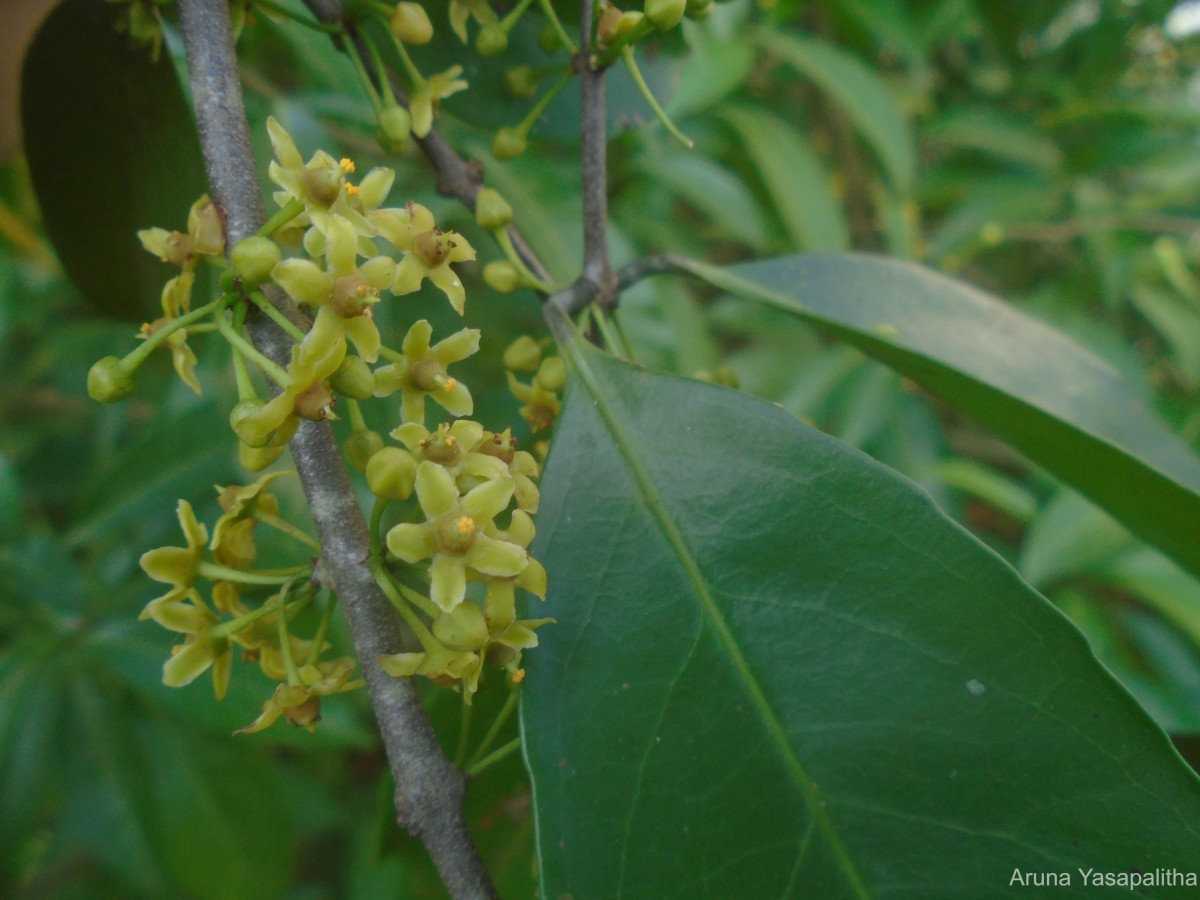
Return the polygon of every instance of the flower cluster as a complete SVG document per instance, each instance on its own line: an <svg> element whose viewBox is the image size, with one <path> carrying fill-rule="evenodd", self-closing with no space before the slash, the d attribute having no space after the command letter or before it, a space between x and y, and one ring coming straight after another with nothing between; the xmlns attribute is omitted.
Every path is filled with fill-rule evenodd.
<svg viewBox="0 0 1200 900"><path fill-rule="evenodd" d="M249 485L218 487L218 501L223 513L214 526L212 540L187 501L178 501L178 516L186 546L158 547L142 555L141 568L154 580L170 585L170 591L149 602L139 616L185 636L183 642L175 646L163 669L163 682L170 686L184 686L211 669L216 698L225 697L232 670L234 646L240 647L245 661L256 662L266 677L281 682L259 718L240 732L261 731L284 714L292 723L310 728L319 716L320 696L361 686L349 679L355 665L351 657L324 661L319 658L330 645L323 639L332 602L326 604L326 615L313 640L300 639L290 632L289 623L312 596L308 583L310 565L304 564L285 571L259 572L251 568L257 553L253 534L258 523L278 528L314 548L316 543L279 518L278 500L266 490L273 482L291 473L274 472ZM276 593L252 607L243 594L264 587L278 588ZM210 581L209 601L200 594L199 584Z"/></svg>

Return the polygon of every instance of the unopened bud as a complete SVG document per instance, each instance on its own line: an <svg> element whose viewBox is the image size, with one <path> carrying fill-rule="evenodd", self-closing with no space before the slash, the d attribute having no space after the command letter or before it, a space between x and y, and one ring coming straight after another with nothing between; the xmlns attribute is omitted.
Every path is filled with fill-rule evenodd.
<svg viewBox="0 0 1200 900"><path fill-rule="evenodd" d="M567 373L565 364L560 357L552 356L543 360L535 376L536 383L546 390L554 392L561 391L565 385Z"/></svg>
<svg viewBox="0 0 1200 900"><path fill-rule="evenodd" d="M413 2L399 2L396 7L390 21L390 27L393 34L401 41L408 44L417 45L428 43L433 35L433 27L425 10L420 4Z"/></svg>
<svg viewBox="0 0 1200 900"><path fill-rule="evenodd" d="M537 369L542 359L542 351L538 342L529 335L523 335L513 341L505 350L503 356L503 363L506 368L518 371L533 371Z"/></svg>
<svg viewBox="0 0 1200 900"><path fill-rule="evenodd" d="M131 395L135 389L135 380L133 371L127 368L123 360L114 356L107 356L96 362L89 371L87 379L87 388L89 396L94 400L101 403L111 403L119 401Z"/></svg>
<svg viewBox="0 0 1200 900"><path fill-rule="evenodd" d="M515 127L507 126L498 130L492 144L492 152L499 159L503 160L518 157L526 151L527 145L527 139L525 134Z"/></svg>
<svg viewBox="0 0 1200 900"><path fill-rule="evenodd" d="M658 31L668 31L677 26L682 19L687 7L687 0L646 0L644 8L646 17Z"/></svg>
<svg viewBox="0 0 1200 900"><path fill-rule="evenodd" d="M506 259L489 263L483 268L483 279L488 286L500 293L509 294L521 287L522 281L520 274L514 265Z"/></svg>
<svg viewBox="0 0 1200 900"><path fill-rule="evenodd" d="M711 12L713 0L686 0L686 14L690 17L701 19L706 18Z"/></svg>
<svg viewBox="0 0 1200 900"><path fill-rule="evenodd" d="M395 105L386 108L380 112L378 124L376 131L376 139L382 149L389 153L398 155L404 152L411 129L411 118L409 112L401 106Z"/></svg>
<svg viewBox="0 0 1200 900"><path fill-rule="evenodd" d="M546 24L539 33L538 38L538 42L542 50L548 54L555 54L565 48L558 30L551 24Z"/></svg>
<svg viewBox="0 0 1200 900"><path fill-rule="evenodd" d="M263 447L271 443L271 432L264 430L253 421L253 417L261 412L263 405L262 401L256 400L244 400L235 405L229 415L229 424L242 443L248 447L257 448Z"/></svg>
<svg viewBox="0 0 1200 900"><path fill-rule="evenodd" d="M417 468L416 460L407 451L394 447L385 447L372 455L365 466L365 473L370 490L375 496L386 499L405 499L411 496L414 487Z"/></svg>
<svg viewBox="0 0 1200 900"><path fill-rule="evenodd" d="M488 231L506 227L511 221L513 217L512 208L499 192L490 188L484 188L478 193L475 204L475 215L477 223Z"/></svg>
<svg viewBox="0 0 1200 900"><path fill-rule="evenodd" d="M243 442L239 441L238 448L238 454L239 462L243 468L250 472L260 471L273 463L283 452L284 446L251 447Z"/></svg>
<svg viewBox="0 0 1200 900"><path fill-rule="evenodd" d="M384 448L383 437L377 432L366 429L352 432L347 438L344 445L345 454L349 462L357 471L365 473L368 463L373 456Z"/></svg>
<svg viewBox="0 0 1200 900"><path fill-rule="evenodd" d="M271 239L260 236L251 236L240 241L232 249L230 259L239 276L246 282L253 286L267 281L274 266L280 261L281 255L278 245Z"/></svg>
<svg viewBox="0 0 1200 900"><path fill-rule="evenodd" d="M509 41L508 34L500 23L495 23L486 26L480 31L476 39L476 50L480 56L487 58L501 55L507 50Z"/></svg>
<svg viewBox="0 0 1200 900"><path fill-rule="evenodd" d="M536 91L538 83L538 79L532 67L527 65L518 65L506 71L504 77L504 84L506 92L515 98L525 98L532 97Z"/></svg>
<svg viewBox="0 0 1200 900"><path fill-rule="evenodd" d="M348 397L358 400L364 400L373 396L375 388L375 380L374 375L367 363L360 357L355 355L347 355L330 380L331 387L336 391Z"/></svg>

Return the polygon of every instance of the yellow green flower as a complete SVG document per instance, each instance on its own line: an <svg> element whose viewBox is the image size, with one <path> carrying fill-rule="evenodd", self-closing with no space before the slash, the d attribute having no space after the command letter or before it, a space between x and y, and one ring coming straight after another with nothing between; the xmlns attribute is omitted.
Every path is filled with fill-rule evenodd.
<svg viewBox="0 0 1200 900"><path fill-rule="evenodd" d="M398 390L402 392L401 412L403 421L423 423L425 412L425 398L430 397L455 417L470 415L473 410L473 401L467 387L447 373L449 366L470 356L479 350L479 329L464 329L431 346L432 325L422 318L411 326L402 344L402 359L375 370L375 397L386 397Z"/></svg>
<svg viewBox="0 0 1200 900"><path fill-rule="evenodd" d="M510 577L520 574L528 565L528 556L524 548L485 534L495 516L507 508L513 489L512 479L499 478L483 483L460 498L452 476L442 466L425 459L417 468L416 491L421 509L428 521L418 524L403 523L393 527L387 534L387 547L394 555L409 564L432 558L430 569L430 599L441 609L449 611L461 603L465 595L467 568L489 576Z"/></svg>
<svg viewBox="0 0 1200 900"><path fill-rule="evenodd" d="M349 160L339 161L323 150L319 150L305 163L293 139L275 118L269 117L267 121L268 134L276 157L269 165L268 172L270 179L283 190L274 193L274 198L281 208L293 199L300 200L307 210L329 210L342 195L346 185L345 176L355 168Z"/></svg>
<svg viewBox="0 0 1200 900"><path fill-rule="evenodd" d="M377 360L381 338L370 314L370 307L379 301L379 291L391 284L396 271L396 263L384 256L376 256L358 265L358 235L352 223L343 216L328 216L325 224L326 232L325 246L327 267L323 269L308 259L288 259L277 264L272 271L272 280L297 301L319 306L318 319L324 317L326 327L340 326L367 362Z"/></svg>
<svg viewBox="0 0 1200 900"><path fill-rule="evenodd" d="M299 672L302 684L279 684L272 697L264 705L262 714L249 725L236 730L233 734L241 734L259 732L271 726L283 715L294 725L306 728L311 734L315 729L315 724L320 718L320 697L353 689L360 685L349 681L355 664L353 659L343 658L338 660L301 666Z"/></svg>
<svg viewBox="0 0 1200 900"><path fill-rule="evenodd" d="M534 432L548 428L554 424L561 409L561 402L557 394L541 386L536 380L529 384L520 382L511 371L506 373L509 387L514 396L524 404L518 412L528 423Z"/></svg>
<svg viewBox="0 0 1200 900"><path fill-rule="evenodd" d="M536 513L539 502L539 490L533 479L539 476L539 466L533 455L528 452L517 449L517 440L511 435L511 428L501 433L484 432L477 444L472 447L474 452L500 462L514 481L514 496L517 502L518 508L529 513ZM469 488L472 484L468 482L459 486Z"/></svg>
<svg viewBox="0 0 1200 900"><path fill-rule="evenodd" d="M443 72L426 77L411 93L409 107L413 134L420 138L427 136L432 126L433 119L438 110L441 100L468 87L468 83L458 77L462 74L463 69L462 65L455 65Z"/></svg>
<svg viewBox="0 0 1200 900"><path fill-rule="evenodd" d="M186 384L197 394L202 394L201 386L196 376L195 370L197 358L187 343L187 328L179 328L168 335L160 348L171 353L173 368L182 381ZM137 335L138 339L146 340L171 322L171 318L163 317L151 323L144 323ZM164 307L166 303L164 291Z"/></svg>
<svg viewBox="0 0 1200 900"><path fill-rule="evenodd" d="M232 485L218 488L218 502L224 512L214 526L210 548L217 563L235 569L246 569L253 563L256 553L252 531L257 523L255 516L260 510L274 516L279 512L278 500L264 490L277 479L291 475L289 471L268 473L247 486Z"/></svg>
<svg viewBox="0 0 1200 900"><path fill-rule="evenodd" d="M433 433L419 422L408 422L391 431L391 436L402 443L418 460L427 459L444 467L455 479L460 490L469 489L484 481L503 476L507 470L504 463L492 456L477 452L473 449L481 442L485 433L481 424L467 419L460 419L451 424L442 423Z"/></svg>
<svg viewBox="0 0 1200 900"><path fill-rule="evenodd" d="M470 17L474 17L477 22L483 26L494 24L499 21L496 13L485 0L450 0L449 19L454 32L464 44L468 42L467 23Z"/></svg>
<svg viewBox="0 0 1200 900"><path fill-rule="evenodd" d="M179 500L177 508L177 516L186 541L186 547L164 547L152 549L141 556L139 563L143 570L154 580L171 585L177 590L189 588L195 584L197 571L203 558L208 538L207 529L196 519L192 506L185 500Z"/></svg>

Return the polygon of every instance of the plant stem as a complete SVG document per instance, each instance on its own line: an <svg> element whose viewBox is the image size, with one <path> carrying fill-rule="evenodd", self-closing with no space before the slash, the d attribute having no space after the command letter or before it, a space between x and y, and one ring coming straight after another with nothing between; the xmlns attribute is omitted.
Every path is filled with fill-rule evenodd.
<svg viewBox="0 0 1200 900"><path fill-rule="evenodd" d="M639 91L659 120L673 137L674 137L688 149L693 149L694 141L682 134L666 114L645 81L637 65L632 46L625 46L621 52L621 57L632 77Z"/></svg>
<svg viewBox="0 0 1200 900"><path fill-rule="evenodd" d="M550 22L563 44L573 56L577 51L577 46L573 40L564 28L557 16L552 4L552 0L538 0L540 9Z"/></svg>
<svg viewBox="0 0 1200 900"><path fill-rule="evenodd" d="M125 360L127 364L134 368L141 363L174 332L202 319L216 311L226 302L223 297L206 305L172 320L146 339L142 344L126 355Z"/></svg>
<svg viewBox="0 0 1200 900"><path fill-rule="evenodd" d="M320 545L313 537L291 523L276 515L259 510L254 513L254 518L266 525L283 533L306 545L319 555L321 551Z"/></svg>
<svg viewBox="0 0 1200 900"><path fill-rule="evenodd" d="M469 772L487 752L516 707L519 693L516 689L512 689L483 739L473 755L468 766Z"/></svg>
<svg viewBox="0 0 1200 900"><path fill-rule="evenodd" d="M474 777L490 766L500 761L520 748L521 744L521 737L516 737L489 755L469 766L466 771L469 776Z"/></svg>
<svg viewBox="0 0 1200 900"><path fill-rule="evenodd" d="M342 34L342 29L335 25L329 25L301 17L288 8L271 0L253 0L253 5L270 11L287 18L295 23L307 28L329 34Z"/></svg>
<svg viewBox="0 0 1200 900"><path fill-rule="evenodd" d="M413 682L391 677L378 666L378 656L398 653L403 646L400 627L368 565L370 537L329 423L304 421L289 446L324 550L317 572L323 584L338 594L366 681L394 781L397 822L423 841L450 895L455 898L493 898L497 895L467 828L462 809L466 781L444 756ZM180 17L192 91L208 178L215 202L225 215L228 246L256 232L266 217L254 162L233 44L226 0L180 0ZM264 316L250 325L256 345L279 364L290 359L292 339ZM300 314L282 292L266 292L269 299L294 321Z"/></svg>
<svg viewBox="0 0 1200 900"><path fill-rule="evenodd" d="M291 652L290 639L288 628L288 620L286 614L281 613L278 618L278 638L280 651L289 685L298 686L303 683Z"/></svg>
<svg viewBox="0 0 1200 900"><path fill-rule="evenodd" d="M287 318L284 314L274 307L259 290L251 290L247 295L251 301L259 309L270 318L291 337L298 342L304 339L304 332Z"/></svg>
<svg viewBox="0 0 1200 900"><path fill-rule="evenodd" d="M222 316L218 316L217 321L218 329L235 350L254 363L283 390L291 384L287 371L263 354L249 341L237 332Z"/></svg>
<svg viewBox="0 0 1200 900"><path fill-rule="evenodd" d="M267 221L257 232L257 236L269 237L286 225L305 210L303 201L294 198L270 217Z"/></svg>
<svg viewBox="0 0 1200 900"><path fill-rule="evenodd" d="M473 705L466 702L464 697L461 703L460 730L454 761L455 766L460 769L464 766L469 739Z"/></svg>
<svg viewBox="0 0 1200 900"><path fill-rule="evenodd" d="M321 653L323 644L331 621L333 612L337 604L337 594L329 593L321 618L305 664L315 664Z"/></svg>
<svg viewBox="0 0 1200 900"><path fill-rule="evenodd" d="M201 561L196 571L200 575L214 581L227 581L251 585L269 585L278 586L294 579L290 576L268 575L254 572L244 571L205 561Z"/></svg>
<svg viewBox="0 0 1200 900"><path fill-rule="evenodd" d="M596 302L603 306L614 306L617 300L615 276L612 271L608 253L607 229L606 112L604 70L593 67L591 60L594 0L582 0L581 17L581 48L575 58L580 80L581 102L581 161L583 208L584 258L581 280L593 286Z"/></svg>

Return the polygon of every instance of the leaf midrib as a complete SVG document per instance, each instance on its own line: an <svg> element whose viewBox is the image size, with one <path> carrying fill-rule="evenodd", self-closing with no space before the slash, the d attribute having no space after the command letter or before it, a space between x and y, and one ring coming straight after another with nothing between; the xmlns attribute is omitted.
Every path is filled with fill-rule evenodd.
<svg viewBox="0 0 1200 900"><path fill-rule="evenodd" d="M752 705L761 718L782 760L797 786L813 819L824 836L847 881L857 896L868 899L871 895L813 787L812 780L793 751L782 723L775 714L715 601L695 559L677 526L668 514L648 472L633 448L631 439L619 422L585 357L574 328L564 321L555 322L552 317L551 323L559 337L560 346L565 349L632 475L646 506L675 555L686 579L690 585L710 626L727 653Z"/></svg>

